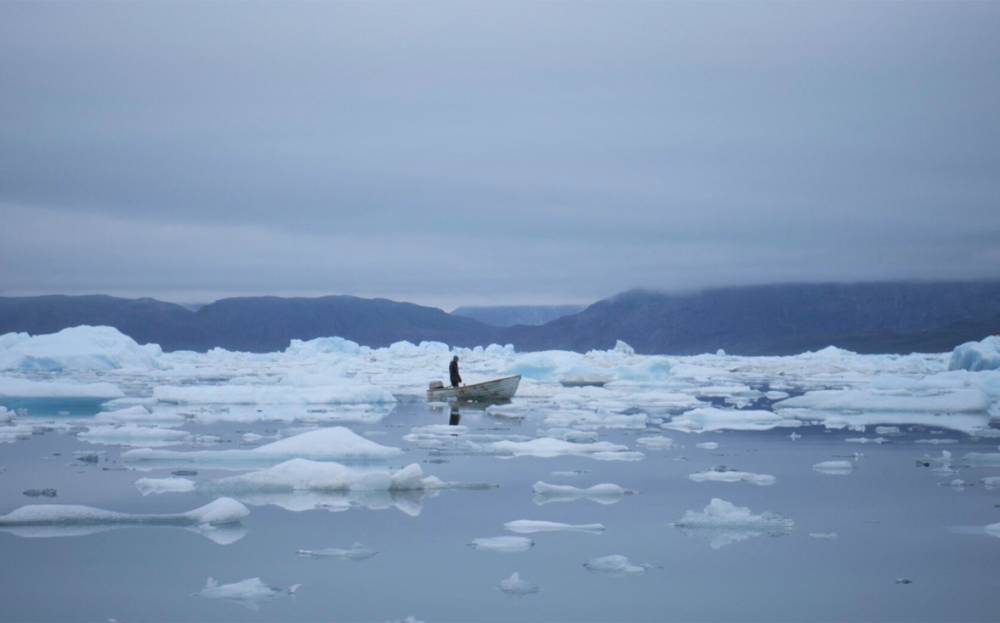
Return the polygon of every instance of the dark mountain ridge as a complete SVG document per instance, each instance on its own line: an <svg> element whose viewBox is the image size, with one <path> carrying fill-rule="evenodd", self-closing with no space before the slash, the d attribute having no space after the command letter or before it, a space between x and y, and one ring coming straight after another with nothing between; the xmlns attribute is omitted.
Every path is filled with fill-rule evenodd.
<svg viewBox="0 0 1000 623"><path fill-rule="evenodd" d="M150 299L126 299L100 295L78 296L0 297L0 333L19 331L41 334L83 324L113 326L142 343L158 343L166 350L205 350L215 347L264 353L286 348L291 340L338 335L375 348L403 340L433 340L459 346L512 343L520 350L562 349L582 351L611 348L617 339L625 340L641 353L694 354L724 349L731 354L760 355L792 354L833 345L864 353L946 352L958 344L1000 331L1000 282L887 282L855 284L791 284L709 289L695 292L673 293L634 290L597 302L577 313L536 326L498 327L430 307L382 299L367 299L345 295L314 298L251 297L223 299L196 309Z"/></svg>

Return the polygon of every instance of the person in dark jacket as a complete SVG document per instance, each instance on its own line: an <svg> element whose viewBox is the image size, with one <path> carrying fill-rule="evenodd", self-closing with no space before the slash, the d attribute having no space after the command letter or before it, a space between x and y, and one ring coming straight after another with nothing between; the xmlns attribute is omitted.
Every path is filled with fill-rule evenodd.
<svg viewBox="0 0 1000 623"><path fill-rule="evenodd" d="M459 372L458 363L458 357L455 355L449 365L449 369L450 379L452 387L458 387L462 382Z"/></svg>

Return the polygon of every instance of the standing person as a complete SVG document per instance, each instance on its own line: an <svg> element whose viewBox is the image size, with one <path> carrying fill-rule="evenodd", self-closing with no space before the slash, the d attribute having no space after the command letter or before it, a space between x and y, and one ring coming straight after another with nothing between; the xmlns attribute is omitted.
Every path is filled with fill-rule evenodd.
<svg viewBox="0 0 1000 623"><path fill-rule="evenodd" d="M458 387L462 382L459 372L458 363L458 359L457 354L450 363L449 368L450 379L452 387Z"/></svg>

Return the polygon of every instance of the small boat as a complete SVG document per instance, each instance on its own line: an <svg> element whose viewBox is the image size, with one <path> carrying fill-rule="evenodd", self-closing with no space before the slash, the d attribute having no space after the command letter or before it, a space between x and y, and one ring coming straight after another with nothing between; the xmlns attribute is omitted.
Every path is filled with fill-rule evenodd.
<svg viewBox="0 0 1000 623"><path fill-rule="evenodd" d="M506 401L510 400L514 395L521 379L521 375L517 375L483 382L455 387L446 387L439 380L430 383L427 393L427 399L431 401L444 401L453 400L473 402Z"/></svg>

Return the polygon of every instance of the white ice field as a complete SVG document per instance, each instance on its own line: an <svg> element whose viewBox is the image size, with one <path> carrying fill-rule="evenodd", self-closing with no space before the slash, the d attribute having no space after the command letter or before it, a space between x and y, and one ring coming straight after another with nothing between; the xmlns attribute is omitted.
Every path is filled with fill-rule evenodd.
<svg viewBox="0 0 1000 623"><path fill-rule="evenodd" d="M610 351L518 353L510 345L455 349L437 342L370 348L336 337L295 341L283 352L256 354L224 351L163 353L156 345L141 345L109 327L76 327L50 335L5 334L0 343L0 554L31 557L31 548L104 538L103 551L132 534L204 535L188 554L207 568L258 538L283 547L273 560L255 550L244 565L222 565L160 591L171 595L163 619L310 619L324 590L310 589L310 575L334 564L347 581L390 582L391 570L364 575L390 559L381 544L401 545L399 535L426 525L444 560L490 570L477 615L442 596L435 607L417 596L385 598L382 610L342 597L343 618L399 619L413 612L423 620L573 620L589 611L598 619L615 619L611 612L583 609L566 587L590 585L625 618L654 620L662 593L652 587L637 604L630 592L689 566L628 537L654 525L667 538L698 544L705 556L758 556L740 563L768 565L763 543L803 538L804 547L846 547L851 527L809 516L811 490L843 495L869 474L879 482L880 522L905 518L921 495L913 479L929 476L932 495L984 496L966 520L936 518L931 510L919 519L924 540L971 539L991 561L1000 563L1000 509L993 509L1000 473L1000 337L990 337L943 354L860 355L832 347L788 357L638 355L622 341ZM450 356L459 355L463 377L470 382L513 374L524 377L512 403L461 411L462 423L449 427L450 405L424 402L427 384L445 377ZM289 522L366 515L372 519L351 532L332 525L324 542L296 542ZM56 619L70 611L39 602L0 614L0 620ZM84 485L46 498L36 473ZM1000 603L980 586L983 598L964 614L972 620ZM880 611L839 609L836 614L878 621ZM87 610L102 620L139 609ZM885 607L897 615L933 611L895 607L892 597ZM604 386L562 386L566 381L601 381ZM714 585L707 576L686 598ZM896 471L909 479L894 492ZM804 603L791 618L810 618ZM419 567L417 547L404 558ZM702 613L693 604L678 615Z"/></svg>

